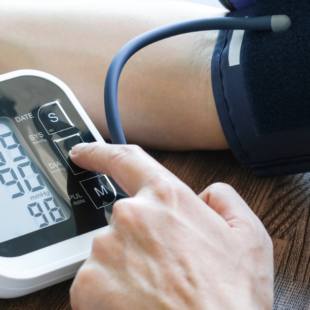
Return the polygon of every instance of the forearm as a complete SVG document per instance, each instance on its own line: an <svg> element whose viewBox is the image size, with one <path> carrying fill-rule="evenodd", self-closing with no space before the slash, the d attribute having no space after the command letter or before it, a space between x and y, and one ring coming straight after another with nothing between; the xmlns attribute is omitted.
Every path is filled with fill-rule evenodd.
<svg viewBox="0 0 310 310"><path fill-rule="evenodd" d="M37 69L53 74L68 84L80 101L104 137L108 137L103 102L103 87L108 66L119 49L132 38L144 32L157 27L178 21L224 14L223 11L205 6L172 2L127 2L104 1L91 3L87 1L79 2L43 2L30 3L1 2L0 48L2 56L0 62L0 73L21 69ZM146 48L133 57L126 66L120 82L119 95L120 111L126 136L129 140L150 147L181 149L183 141L193 137L188 143L188 149L199 148L222 148L226 146L221 130L215 108L210 77L210 61L217 34L216 32L190 34L163 41ZM170 134L171 128L179 128L175 134ZM205 137L208 131L210 136Z"/></svg>

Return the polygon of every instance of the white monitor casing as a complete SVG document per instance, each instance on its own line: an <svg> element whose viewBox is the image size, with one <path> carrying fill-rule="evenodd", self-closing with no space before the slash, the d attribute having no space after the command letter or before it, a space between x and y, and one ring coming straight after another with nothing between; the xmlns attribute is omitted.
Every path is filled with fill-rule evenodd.
<svg viewBox="0 0 310 310"><path fill-rule="evenodd" d="M22 296L36 291L61 282L74 277L80 267L90 254L92 245L93 238L100 233L109 229L108 226L73 238L63 241L28 254L12 258L6 257L0 257L0 298L12 298ZM4 74L0 76L0 83L4 81L23 76L32 76L47 80L55 84L63 90L83 120L94 137L99 142L105 142L77 99L67 85L57 78L49 74L40 71L32 70L20 70Z"/></svg>

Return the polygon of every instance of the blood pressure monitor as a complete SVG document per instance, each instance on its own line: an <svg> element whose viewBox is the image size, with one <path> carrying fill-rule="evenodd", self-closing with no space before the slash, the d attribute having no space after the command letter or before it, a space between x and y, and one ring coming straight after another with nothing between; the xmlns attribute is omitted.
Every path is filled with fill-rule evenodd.
<svg viewBox="0 0 310 310"><path fill-rule="evenodd" d="M113 180L104 175L84 170L74 164L69 158L69 152L74 145L84 142L104 141L71 91L64 83L49 74L30 70L22 70L0 76L0 298L18 297L57 283L73 277L90 252L93 238L101 231L107 228L113 203L122 196L116 192L121 191Z"/></svg>

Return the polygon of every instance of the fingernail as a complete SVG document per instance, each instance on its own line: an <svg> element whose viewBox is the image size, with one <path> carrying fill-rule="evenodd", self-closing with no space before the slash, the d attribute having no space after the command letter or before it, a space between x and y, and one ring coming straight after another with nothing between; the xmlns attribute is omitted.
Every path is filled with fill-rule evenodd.
<svg viewBox="0 0 310 310"><path fill-rule="evenodd" d="M88 146L88 143L81 143L76 145L69 151L69 155L70 157L76 155L80 152L80 150Z"/></svg>

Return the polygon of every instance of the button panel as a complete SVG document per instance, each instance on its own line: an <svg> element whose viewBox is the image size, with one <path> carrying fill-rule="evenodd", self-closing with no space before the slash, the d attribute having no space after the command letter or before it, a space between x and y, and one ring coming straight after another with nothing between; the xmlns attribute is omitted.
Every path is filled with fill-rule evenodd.
<svg viewBox="0 0 310 310"><path fill-rule="evenodd" d="M67 137L56 140L54 140L54 143L66 161L69 167L75 175L80 174L85 172L87 171L83 169L74 164L70 159L69 161L69 153L72 148L73 147L78 144L84 142L80 135L79 134L75 134Z"/></svg>
<svg viewBox="0 0 310 310"><path fill-rule="evenodd" d="M116 191L106 175L99 175L79 182L92 202L97 209L103 208L113 204L116 199Z"/></svg>
<svg viewBox="0 0 310 310"><path fill-rule="evenodd" d="M58 101L48 103L40 107L39 111L38 112L38 117L41 123L49 135L50 135L66 130L73 128L74 126L70 119Z"/></svg>

